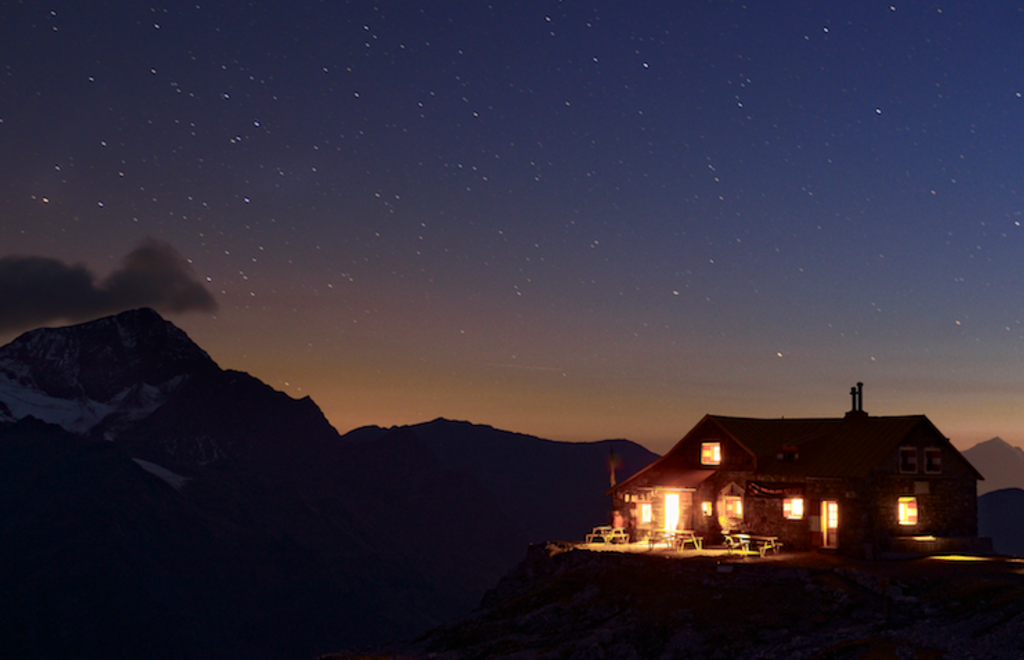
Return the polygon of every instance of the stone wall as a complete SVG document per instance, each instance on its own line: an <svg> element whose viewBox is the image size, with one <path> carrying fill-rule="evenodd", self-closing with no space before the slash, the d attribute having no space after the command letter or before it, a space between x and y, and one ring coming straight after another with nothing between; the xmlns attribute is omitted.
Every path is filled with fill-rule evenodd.
<svg viewBox="0 0 1024 660"><path fill-rule="evenodd" d="M872 496L875 505L874 516L879 530L889 536L922 535L947 536L977 536L977 506L976 483L973 479L951 476L943 478L929 478L919 475L879 475L874 481ZM916 525L900 525L898 519L898 499L903 496L916 497L918 510L918 521Z"/></svg>

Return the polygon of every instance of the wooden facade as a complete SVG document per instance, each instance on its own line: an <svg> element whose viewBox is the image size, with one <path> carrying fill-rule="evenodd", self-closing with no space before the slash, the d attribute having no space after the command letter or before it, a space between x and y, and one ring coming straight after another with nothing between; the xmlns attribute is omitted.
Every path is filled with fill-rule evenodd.
<svg viewBox="0 0 1024 660"><path fill-rule="evenodd" d="M874 418L861 411L855 395L854 408L843 417L823 419L756 419L707 415L665 455L611 490L614 506L637 541L654 532L669 529L692 529L713 545L728 531L778 537L787 550L830 548L850 555L871 556L903 548L908 542L930 543L929 549L946 540L948 547L971 548L977 536L976 481L983 478L924 415Z"/></svg>

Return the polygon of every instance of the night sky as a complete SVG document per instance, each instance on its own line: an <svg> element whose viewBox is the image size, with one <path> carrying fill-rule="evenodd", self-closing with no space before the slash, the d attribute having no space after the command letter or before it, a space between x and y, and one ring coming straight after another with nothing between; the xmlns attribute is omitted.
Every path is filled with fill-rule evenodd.
<svg viewBox="0 0 1024 660"><path fill-rule="evenodd" d="M311 395L339 431L449 417L567 441L627 437L662 453L706 413L746 416L839 416L850 408L849 386L864 381L864 409L873 414L927 414L961 449L996 435L1024 445L1024 8L1017 3L761 2L340 2L25 2L0 3L0 310L2 343L31 327L81 321L137 304L154 305L226 367L243 370L296 397ZM130 292L135 273L165 274Z"/></svg>

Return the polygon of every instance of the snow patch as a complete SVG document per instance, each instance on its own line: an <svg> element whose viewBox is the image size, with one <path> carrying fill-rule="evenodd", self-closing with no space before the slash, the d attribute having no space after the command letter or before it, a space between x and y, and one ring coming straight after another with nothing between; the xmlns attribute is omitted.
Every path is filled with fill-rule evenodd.
<svg viewBox="0 0 1024 660"><path fill-rule="evenodd" d="M146 384L140 384L123 390L106 402L82 398L66 399L51 396L31 386L27 387L6 373L0 373L0 398L13 418L18 420L31 416L48 423L56 424L73 433L84 434L111 415L117 413L125 415L129 420L136 421L147 417L166 401L167 393L175 389L184 380L183 376L176 377L159 387Z"/></svg>
<svg viewBox="0 0 1024 660"><path fill-rule="evenodd" d="M72 433L84 433L113 411L113 407L89 400L62 399L50 396L34 388L29 388L0 375L0 396L15 419L21 419L31 416L46 422L59 425Z"/></svg>
<svg viewBox="0 0 1024 660"><path fill-rule="evenodd" d="M185 485L191 478L185 477L177 474L159 465L142 459L134 458L132 460L145 470L163 480L176 490L180 492Z"/></svg>

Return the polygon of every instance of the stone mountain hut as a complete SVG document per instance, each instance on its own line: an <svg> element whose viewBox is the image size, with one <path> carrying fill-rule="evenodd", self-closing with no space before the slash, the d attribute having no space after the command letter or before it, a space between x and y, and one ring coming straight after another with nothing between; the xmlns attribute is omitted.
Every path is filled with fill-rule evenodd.
<svg viewBox="0 0 1024 660"><path fill-rule="evenodd" d="M725 532L742 532L777 537L787 550L833 549L844 554L871 557L894 551L982 550L977 534L977 480L984 479L925 415L873 417L863 411L863 385L851 389L852 407L843 417L816 419L760 419L706 415L667 454L612 488L613 506L637 541L659 531L690 530L716 544Z"/></svg>

